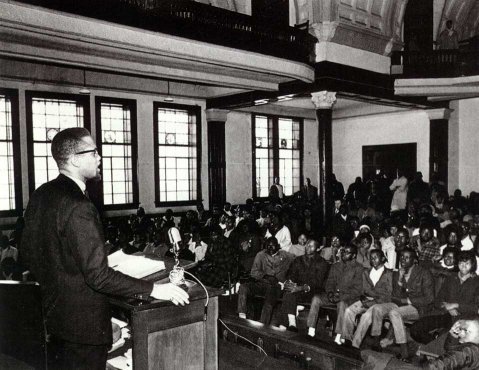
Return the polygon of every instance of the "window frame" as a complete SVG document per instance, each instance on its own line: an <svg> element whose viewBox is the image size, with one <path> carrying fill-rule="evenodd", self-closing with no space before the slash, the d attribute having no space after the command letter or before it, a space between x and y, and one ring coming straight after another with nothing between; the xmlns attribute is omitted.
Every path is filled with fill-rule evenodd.
<svg viewBox="0 0 479 370"><path fill-rule="evenodd" d="M115 98L104 96L95 96L96 142L99 153L102 157L103 147L101 117L101 103L114 104L120 104L126 106L130 109L131 146L132 168L132 180L133 202L120 204L110 204L106 205L104 202L103 181L103 176L101 182L101 190L99 196L102 207L104 211L137 209L140 203L139 198L138 169L138 146L137 123L137 102L133 99L127 99ZM103 167L101 167L102 173L103 174Z"/></svg>
<svg viewBox="0 0 479 370"><path fill-rule="evenodd" d="M154 149L154 167L155 189L155 207L184 206L195 205L197 202L202 200L201 171L202 138L201 125L201 107L197 105L188 105L172 103L153 102L153 127ZM196 159L197 163L196 186L196 199L185 201L160 201L159 196L159 161L158 118L158 109L162 109L160 108L183 110L188 112L189 117L193 116L195 117L196 131Z"/></svg>
<svg viewBox="0 0 479 370"><path fill-rule="evenodd" d="M266 117L269 120L271 120L272 128L272 135L271 139L273 144L272 149L273 156L272 160L273 164L273 177L279 177L279 151L280 149L278 141L279 134L278 123L279 119L289 119L299 122L299 129L300 141L299 145L300 177L300 188L304 185L303 174L304 141L304 118L292 116L276 115L256 113L252 113L251 117L252 147L252 192L254 200L267 200L269 197L261 197L257 195L256 180L256 116ZM287 196L288 197L292 196L294 193ZM271 187L272 183L268 185Z"/></svg>
<svg viewBox="0 0 479 370"><path fill-rule="evenodd" d="M83 109L84 123L83 127L87 129L91 133L90 99L89 95L72 94L68 93L62 93L39 91L32 91L26 90L25 95L26 123L27 141L28 174L29 188L29 194L33 193L35 190L35 176L34 157L33 126L32 103L33 98L47 99L70 100L76 101L77 103L82 105Z"/></svg>
<svg viewBox="0 0 479 370"><path fill-rule="evenodd" d="M7 210L0 210L0 217L14 217L21 216L23 213L22 177L21 164L20 130L19 111L19 94L17 89L0 88L0 94L8 97L11 103L12 136L13 154L13 160L15 200L15 209Z"/></svg>

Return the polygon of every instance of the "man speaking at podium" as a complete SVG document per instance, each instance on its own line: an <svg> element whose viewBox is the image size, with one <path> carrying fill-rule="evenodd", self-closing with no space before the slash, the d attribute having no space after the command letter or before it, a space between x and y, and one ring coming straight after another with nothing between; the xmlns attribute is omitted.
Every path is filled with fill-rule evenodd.
<svg viewBox="0 0 479 370"><path fill-rule="evenodd" d="M159 285L129 277L108 267L102 225L98 212L86 193L86 181L100 178L100 158L94 141L85 128L69 128L58 133L52 140L51 151L60 173L57 178L41 186L31 195L25 214L25 225L21 250L42 290L42 301L47 332L50 337L48 349L49 369L105 369L108 350L112 341L111 317L107 294L130 297L149 296L158 299L171 300L175 305L189 303L188 294L180 288L170 283Z"/></svg>

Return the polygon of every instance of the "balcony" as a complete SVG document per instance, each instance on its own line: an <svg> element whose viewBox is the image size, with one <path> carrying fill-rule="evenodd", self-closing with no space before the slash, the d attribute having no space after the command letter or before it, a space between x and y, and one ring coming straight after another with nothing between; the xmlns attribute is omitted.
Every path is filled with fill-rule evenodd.
<svg viewBox="0 0 479 370"><path fill-rule="evenodd" d="M301 29L293 27L282 27L266 24L260 20L250 16L187 0L81 0L19 0L19 2L105 21L185 38L268 55L309 64L316 39L308 33L308 29Z"/></svg>
<svg viewBox="0 0 479 370"><path fill-rule="evenodd" d="M394 52L391 58L391 73L395 78L395 94L401 96L416 96L427 97L431 101L443 101L468 98L477 96L479 89L479 68L478 49L474 48L452 50L434 50L422 52L404 51Z"/></svg>
<svg viewBox="0 0 479 370"><path fill-rule="evenodd" d="M399 78L448 78L468 76L479 75L479 66L478 51L467 49L457 49L455 50L446 50L416 51L394 51L391 57L391 74Z"/></svg>

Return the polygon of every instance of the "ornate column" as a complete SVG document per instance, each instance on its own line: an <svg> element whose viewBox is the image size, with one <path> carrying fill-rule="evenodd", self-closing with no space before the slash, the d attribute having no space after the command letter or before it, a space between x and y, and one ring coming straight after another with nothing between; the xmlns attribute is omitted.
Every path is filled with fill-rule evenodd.
<svg viewBox="0 0 479 370"><path fill-rule="evenodd" d="M209 208L211 209L214 204L221 206L226 200L226 172L225 149L225 123L227 120L228 111L219 109L208 109L206 112L207 127L208 147L208 178L209 200Z"/></svg>
<svg viewBox="0 0 479 370"><path fill-rule="evenodd" d="M318 141L319 163L319 177L318 181L320 206L321 208L321 224L325 232L332 223L334 201L332 198L332 190L330 182L332 171L332 108L336 100L336 92L320 91L311 94L313 103L316 109L316 116L318 124Z"/></svg>

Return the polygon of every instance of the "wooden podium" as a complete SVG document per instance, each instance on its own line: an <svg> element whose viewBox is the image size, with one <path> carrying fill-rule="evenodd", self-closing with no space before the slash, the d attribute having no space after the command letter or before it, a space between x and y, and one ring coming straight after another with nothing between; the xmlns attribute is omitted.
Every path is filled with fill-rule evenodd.
<svg viewBox="0 0 479 370"><path fill-rule="evenodd" d="M176 306L168 301L155 300L150 302L111 298L113 311L121 314L128 319L130 326L133 367L134 370L161 369L218 369L218 359L217 323L218 315L218 295L223 292L219 289L208 288L209 300L205 321L205 313L206 293L200 285L196 284L187 290L190 297L190 304L185 306ZM160 275L165 276L171 268L170 264L165 261L167 268ZM156 275L147 279L157 281L160 276Z"/></svg>

